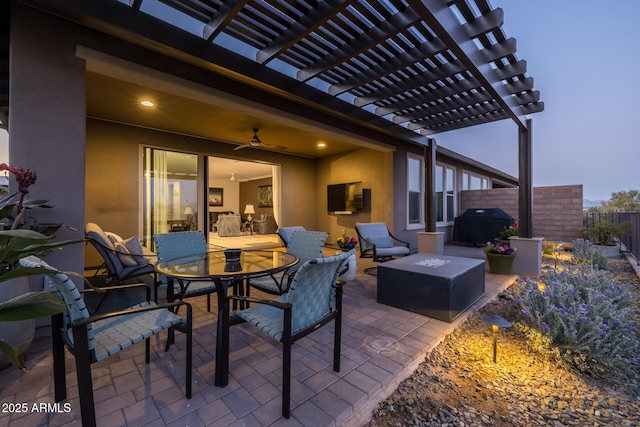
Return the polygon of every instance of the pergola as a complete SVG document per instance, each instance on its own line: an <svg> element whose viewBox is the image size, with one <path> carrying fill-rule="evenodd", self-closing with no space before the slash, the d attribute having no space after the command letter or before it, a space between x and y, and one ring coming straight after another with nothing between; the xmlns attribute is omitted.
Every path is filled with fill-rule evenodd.
<svg viewBox="0 0 640 427"><path fill-rule="evenodd" d="M326 1L298 0L91 0L18 0L23 3L186 62L197 65L317 112L328 122L333 116L391 138L416 142L429 147L429 161L435 163L435 142L429 137L437 133L507 119L513 120L519 129L520 237L532 237L531 120L526 116L544 110L539 93L533 89L533 79L526 76L526 62L516 57L516 41L503 33L503 10L492 8L488 0L330 0ZM428 212L429 228L435 229L434 215ZM432 180L428 180L428 188L434 189Z"/></svg>

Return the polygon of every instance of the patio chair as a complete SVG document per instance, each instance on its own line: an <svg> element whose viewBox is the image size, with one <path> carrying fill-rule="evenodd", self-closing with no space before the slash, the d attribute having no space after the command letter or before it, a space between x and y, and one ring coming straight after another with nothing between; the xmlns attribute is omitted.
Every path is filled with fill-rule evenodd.
<svg viewBox="0 0 640 427"><path fill-rule="evenodd" d="M373 258L373 262L382 262L387 261L399 256L406 256L410 254L409 243L401 240L392 235L385 223L356 223L355 228L359 239L360 247L360 258ZM370 267L364 270L370 274L375 274L377 267Z"/></svg>
<svg viewBox="0 0 640 427"><path fill-rule="evenodd" d="M52 342L55 401L60 402L66 398L65 345L75 359L76 371L82 423L84 427L96 425L91 369L90 365L115 355L137 343L145 341L145 361L148 365L150 359L150 337L166 330L178 329L186 334L185 381L185 395L190 400L192 393L192 309L189 304L182 302L171 303L158 305L149 300L151 290L146 286L147 300L126 309L91 316L86 306L81 293L67 275L59 272L40 259L32 256L20 260L21 266L31 268L41 268L68 308L65 312L52 317ZM185 317L177 314L179 307L186 307ZM124 286L133 287L145 285L137 284Z"/></svg>
<svg viewBox="0 0 640 427"><path fill-rule="evenodd" d="M96 273L95 279L104 267L106 274L106 281L104 285L112 287L127 284L144 282L150 286L154 281L154 269L155 255L141 246L136 235L128 239L123 239L115 233L103 231L101 227L94 223L87 223L85 227L85 237L103 259L103 263ZM98 302L96 310L100 309L105 299L110 293L104 293Z"/></svg>
<svg viewBox="0 0 640 427"><path fill-rule="evenodd" d="M153 235L158 263L169 260L185 256L201 254L208 252L208 245L203 234L198 231L191 231L187 232L180 232L157 234ZM211 312L211 294L216 292L216 287L213 281L180 281L173 287L173 298L182 299L188 297L192 297L206 295L207 299L207 311ZM166 285L167 281L163 276L156 279L156 294L159 287ZM170 298L169 291L166 296Z"/></svg>
<svg viewBox="0 0 640 427"><path fill-rule="evenodd" d="M250 308L233 311L225 327L245 322L252 324L283 345L283 365L282 416L286 418L290 416L291 370L291 352L293 343L333 320L334 324L334 346L333 371L340 372L341 331L342 321L342 285L337 279L344 263L355 250L334 256L317 258L307 261L297 269L292 279L289 292L274 300L257 300L246 297L232 296L230 298L246 303L250 302L259 304Z"/></svg>
<svg viewBox="0 0 640 427"><path fill-rule="evenodd" d="M307 261L313 259L323 256L323 246L329 234L325 232L313 231L298 231L292 234L286 252L296 255L300 260L298 263L287 270L274 275L249 279L247 283L246 295L250 297L250 286L267 293L274 295L281 295L289 290L289 280L294 271Z"/></svg>
<svg viewBox="0 0 640 427"><path fill-rule="evenodd" d="M282 227L278 228L277 233L280 238L282 241L284 246L287 247L290 239L293 234L294 233L298 231L306 231L305 227L299 226L291 226L289 227Z"/></svg>
<svg viewBox="0 0 640 427"><path fill-rule="evenodd" d="M85 236L87 240L96 250L103 259L103 265L106 271L108 278L107 284L111 286L128 283L133 279L138 279L142 276L149 275L150 278L154 272L154 268L153 263L156 255L149 251L145 251L142 247L137 251L132 251L125 246L129 243L114 233L106 232L98 225L94 223L87 223L85 227ZM135 244L133 240L138 238L134 237L130 238L131 242L130 247Z"/></svg>

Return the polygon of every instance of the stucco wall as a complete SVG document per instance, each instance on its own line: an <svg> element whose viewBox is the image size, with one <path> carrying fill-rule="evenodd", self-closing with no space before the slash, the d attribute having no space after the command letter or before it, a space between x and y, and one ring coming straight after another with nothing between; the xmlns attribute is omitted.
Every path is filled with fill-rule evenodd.
<svg viewBox="0 0 640 427"><path fill-rule="evenodd" d="M390 159L393 153L377 151L366 149L360 149L350 153L318 159L317 187L316 203L318 207L318 214L317 229L328 231L330 235L327 242L332 243L341 235L343 228L349 236L356 236L355 229L355 224L359 222L384 222L389 209L387 209L388 194L393 193L393 184L390 166ZM332 184L344 183L362 180L365 193L365 209L361 212L355 212L349 215L338 215L327 212L327 185Z"/></svg>
<svg viewBox="0 0 640 427"><path fill-rule="evenodd" d="M533 188L533 232L535 237L542 237L548 242L560 241L569 242L582 236L583 185L568 185L566 186L537 187ZM518 188L502 188L500 189L461 191L460 196L460 214L464 213L467 209L476 208L500 208L518 221L519 216L518 205Z"/></svg>
<svg viewBox="0 0 640 427"><path fill-rule="evenodd" d="M30 188L29 198L49 200L54 209L40 209L32 215L41 223L63 223L79 229L83 229L84 183L85 92L85 62L74 56L75 42L59 35L64 33L66 24L56 19L46 17L14 1L11 31L10 70L10 92L9 159L15 166L36 171L38 178L36 184ZM77 244L48 254L45 259L52 265L62 270L82 272L83 244ZM83 234L62 229L56 234L59 240L83 238ZM32 289L42 290L42 280L31 278Z"/></svg>

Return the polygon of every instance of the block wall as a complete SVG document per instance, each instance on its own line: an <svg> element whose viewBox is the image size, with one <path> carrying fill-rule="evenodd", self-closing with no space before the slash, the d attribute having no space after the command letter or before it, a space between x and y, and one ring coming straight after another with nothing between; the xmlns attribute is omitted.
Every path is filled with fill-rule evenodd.
<svg viewBox="0 0 640 427"><path fill-rule="evenodd" d="M534 237L543 237L546 242L562 241L570 242L582 236L583 194L583 185L567 185L565 186L537 187L533 188L533 231ZM500 208L519 222L518 199L518 188L500 188L498 189L461 191L460 196L460 214L464 213L467 209L478 208Z"/></svg>

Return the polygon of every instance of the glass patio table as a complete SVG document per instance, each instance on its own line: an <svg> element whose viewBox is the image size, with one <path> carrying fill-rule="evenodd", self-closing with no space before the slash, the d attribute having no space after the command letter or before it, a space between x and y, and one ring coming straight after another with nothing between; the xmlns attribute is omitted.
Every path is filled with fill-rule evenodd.
<svg viewBox="0 0 640 427"><path fill-rule="evenodd" d="M212 280L215 284L218 304L216 346L215 375L215 386L225 387L228 383L229 363L229 340L228 329L223 327L224 322L229 316L229 300L227 296L229 286L234 283L240 283L246 279L272 274L286 269L296 264L300 260L297 256L282 251L257 250L253 251L241 251L236 261L228 261L224 251L214 251L203 254L182 257L165 261L156 265L157 272L167 277L168 300L173 298L173 281L177 280L183 290L188 286L188 281L197 281Z"/></svg>

